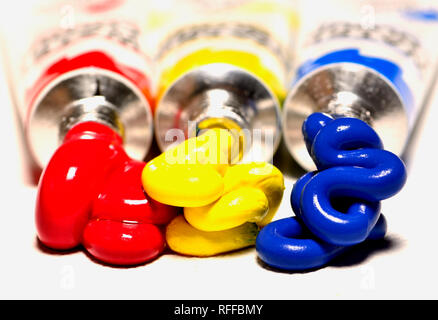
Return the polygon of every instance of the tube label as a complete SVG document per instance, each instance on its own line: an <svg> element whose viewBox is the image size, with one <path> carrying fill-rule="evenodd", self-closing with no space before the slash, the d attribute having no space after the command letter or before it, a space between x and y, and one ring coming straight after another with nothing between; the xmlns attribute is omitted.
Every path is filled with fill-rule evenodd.
<svg viewBox="0 0 438 320"><path fill-rule="evenodd" d="M151 83L149 77L152 72L152 61L145 53L142 35L142 30L135 19L128 19L128 15L133 11L132 2L120 0L115 2L108 2L112 6L102 7L95 7L81 2L71 4L60 2L32 9L39 18L47 17L47 23L41 25L35 22L36 30L26 39L28 43L24 45L19 63L20 67L14 73L15 78L14 84L21 117L26 120L41 93L58 77L68 72L84 68L98 68L117 73L130 81L143 92L146 97L150 102ZM52 21L60 12L63 14L56 21ZM53 26L48 29L42 26L48 24Z"/></svg>
<svg viewBox="0 0 438 320"><path fill-rule="evenodd" d="M412 16L412 11L404 10L400 11L384 12L375 17L378 23L369 25L362 23L356 23L348 20L342 21L332 21L321 24L305 41L300 60L292 85L309 73L326 65L337 63L353 63L362 65L373 70L383 76L394 86L405 105L411 128L415 120L431 82L435 68L437 55L435 50L430 48L431 35L434 31L438 31L438 20L432 21L429 14L426 19L417 15Z"/></svg>
<svg viewBox="0 0 438 320"><path fill-rule="evenodd" d="M285 94L284 86L291 57L290 53L297 21L295 8L283 1L242 1L237 4L225 4L221 7L205 11L203 1L196 5L196 1L192 1L194 5L190 12L190 19L176 24L170 28L160 44L157 57L160 65L160 73L159 96L163 93L179 76L196 67L211 63L228 63L246 70L259 77L281 100Z"/></svg>
<svg viewBox="0 0 438 320"><path fill-rule="evenodd" d="M416 100L415 95L419 95L423 89L419 85L424 67L423 55L418 40L411 35L387 26L377 26L372 30L364 30L360 24L342 23L333 23L328 25L322 25L315 33L315 39L312 49L316 54L304 62L298 68L295 81L300 79L310 72L326 65L337 63L353 63L365 66L382 75L394 85L408 110L413 110Z"/></svg>

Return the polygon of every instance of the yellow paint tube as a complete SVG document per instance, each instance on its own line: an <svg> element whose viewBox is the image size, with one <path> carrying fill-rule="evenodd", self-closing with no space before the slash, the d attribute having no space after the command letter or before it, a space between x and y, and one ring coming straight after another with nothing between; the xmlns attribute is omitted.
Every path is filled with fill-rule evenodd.
<svg viewBox="0 0 438 320"><path fill-rule="evenodd" d="M174 21L163 26L156 59L159 69L155 123L156 136L160 149L164 151L185 139L197 135L200 130L214 128L237 129L242 137L243 161L269 161L278 146L281 135L281 119L279 107L285 96L285 85L292 57L293 46L298 25L297 8L295 1L275 0L255 0L227 1L191 0L182 2L172 1L171 11L181 13L182 18L177 18L173 15Z"/></svg>

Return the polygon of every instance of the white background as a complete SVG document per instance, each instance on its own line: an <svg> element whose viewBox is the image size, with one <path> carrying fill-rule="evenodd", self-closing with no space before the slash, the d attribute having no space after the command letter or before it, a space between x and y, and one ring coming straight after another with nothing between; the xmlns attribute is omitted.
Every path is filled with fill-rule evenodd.
<svg viewBox="0 0 438 320"><path fill-rule="evenodd" d="M5 299L72 299L311 299L374 299L437 298L438 243L437 238L438 214L435 204L438 199L436 183L438 176L435 166L437 161L438 113L438 97L436 89L416 128L405 157L409 172L408 180L404 189L396 196L383 202L382 210L388 221L388 232L386 240L372 245L359 245L325 268L305 273L290 273L276 272L263 267L257 260L254 248L211 258L189 258L168 253L149 264L132 268L116 268L97 263L80 250L61 254L42 249L37 242L34 220L34 209L36 186L30 183L25 158L21 129L14 112L3 71L0 67L0 177L0 298ZM286 175L286 190L277 218L293 215L289 203L289 197L293 183L301 173L287 152L280 150L276 157L276 162Z"/></svg>

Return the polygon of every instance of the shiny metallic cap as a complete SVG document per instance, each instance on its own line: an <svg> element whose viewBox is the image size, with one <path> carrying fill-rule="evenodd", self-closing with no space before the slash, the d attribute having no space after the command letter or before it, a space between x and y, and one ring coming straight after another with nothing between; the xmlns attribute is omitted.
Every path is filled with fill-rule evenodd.
<svg viewBox="0 0 438 320"><path fill-rule="evenodd" d="M404 148L408 135L408 119L405 106L395 87L384 77L373 70L362 65L350 63L336 63L315 70L297 82L285 100L283 115L283 134L288 149L300 166L309 171L316 169L314 164L307 151L301 130L304 120L311 114L315 112L324 112L337 117L345 116L358 118L368 123L378 134L383 142L385 149L400 155Z"/></svg>
<svg viewBox="0 0 438 320"><path fill-rule="evenodd" d="M75 124L85 121L95 121L109 126L122 136L124 143L124 147L129 156L135 159L143 160L149 150L153 136L153 121L150 106L142 92L129 81L116 73L96 68L83 68L65 74L59 77L43 90L32 107L27 129L27 135L31 151L38 164L43 168L57 148L61 144L66 133Z"/></svg>
<svg viewBox="0 0 438 320"><path fill-rule="evenodd" d="M252 137L246 137L245 141L251 141L245 147L244 161L248 160L269 161L277 148L281 137L281 118L278 100L272 92L265 86L261 80L248 72L235 66L221 63L214 63L199 67L186 73L176 80L166 91L158 103L155 115L155 126L156 136L159 147L163 151L173 145L173 135L168 133L173 129L180 129L187 139L192 132L196 133L205 121L211 119L227 119L233 122L241 129ZM261 137L256 136L261 133Z"/></svg>

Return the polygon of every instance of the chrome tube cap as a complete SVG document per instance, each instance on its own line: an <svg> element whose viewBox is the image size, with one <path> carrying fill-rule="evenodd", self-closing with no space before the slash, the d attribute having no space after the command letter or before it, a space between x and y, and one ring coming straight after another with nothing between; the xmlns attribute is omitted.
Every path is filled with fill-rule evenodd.
<svg viewBox="0 0 438 320"><path fill-rule="evenodd" d="M138 160L143 160L149 150L153 137L153 119L150 106L143 94L135 85L116 73L97 68L84 68L69 72L57 78L41 92L32 107L26 133L32 155L42 169L46 165L57 148L61 144L66 133L74 124L85 121L95 121L109 126L122 136L124 143L124 148L129 156Z"/></svg>
<svg viewBox="0 0 438 320"><path fill-rule="evenodd" d="M270 161L279 144L281 137L281 116L278 99L263 83L260 79L245 70L229 64L221 63L212 63L194 69L182 75L166 90L157 105L155 116L155 131L158 144L161 150L165 151L174 144L175 135L172 130L176 129L183 133L186 139L196 134L199 124L208 119L221 118L231 120L250 137L244 141L250 141L246 147L242 161ZM260 140L257 134L261 134Z"/></svg>
<svg viewBox="0 0 438 320"><path fill-rule="evenodd" d="M302 132L302 124L309 115L315 112L324 112L336 117L356 117L366 122L378 133L386 149L398 155L402 153L408 137L408 117L407 110L397 90L389 80L372 69L359 64L349 63L334 63L313 71L297 82L285 100L283 114L283 134L287 148L293 157L302 168L312 172L316 168L306 148Z"/></svg>

